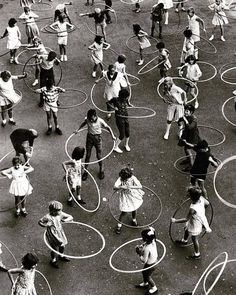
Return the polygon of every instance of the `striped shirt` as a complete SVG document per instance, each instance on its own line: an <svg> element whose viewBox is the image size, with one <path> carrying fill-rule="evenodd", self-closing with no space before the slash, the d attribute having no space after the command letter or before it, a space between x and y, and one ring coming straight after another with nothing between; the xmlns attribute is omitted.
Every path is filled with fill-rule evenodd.
<svg viewBox="0 0 236 295"><path fill-rule="evenodd" d="M48 91L46 87L43 87L39 89L39 93L42 93L43 94L43 98L46 102L50 104L51 103L57 102L59 95L60 92L64 92L64 89L60 88L61 87L51 86L53 87L49 90Z"/></svg>

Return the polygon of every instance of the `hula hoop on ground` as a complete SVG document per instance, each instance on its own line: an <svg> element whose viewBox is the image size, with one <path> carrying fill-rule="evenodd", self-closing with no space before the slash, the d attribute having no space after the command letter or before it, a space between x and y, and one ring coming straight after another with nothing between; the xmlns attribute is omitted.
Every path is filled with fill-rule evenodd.
<svg viewBox="0 0 236 295"><path fill-rule="evenodd" d="M226 138L225 134L220 130L214 127L203 125L198 125L198 129L199 127L201 128L205 128L213 130L220 134L222 136L222 140L220 142L213 144L209 144L208 143L209 147L213 147L221 145L223 142L224 144L224 142Z"/></svg>
<svg viewBox="0 0 236 295"><path fill-rule="evenodd" d="M236 85L236 82L230 82L224 79L223 76L228 72L232 70L235 70L236 68L236 67L231 67L233 68L228 69L223 72L222 72L220 77L223 82L230 85Z"/></svg>
<svg viewBox="0 0 236 295"><path fill-rule="evenodd" d="M224 109L225 109L225 106L230 100L235 99L235 96L229 98L223 103L222 107L221 112L222 110L222 114L225 120L230 124L235 127L236 127L236 123L234 123L231 121L226 117Z"/></svg>
<svg viewBox="0 0 236 295"><path fill-rule="evenodd" d="M166 252L166 248L165 244L161 241L157 239L156 238L156 242L160 244L163 248L163 253L160 259L154 264L144 269L132 270L125 270L119 269L114 266L113 267L112 260L113 256L117 253L116 252L128 244L142 240L142 238L137 238L123 244L116 249L111 255L109 259L109 264L112 269L120 273L128 273L130 274L142 272L143 270L147 270L152 268L156 266L162 261L165 256Z"/></svg>
<svg viewBox="0 0 236 295"><path fill-rule="evenodd" d="M93 97L93 93L94 89L97 84L95 83L94 83L91 89L90 96L92 103L93 104L95 108L104 113L115 113L115 111L107 111L100 108L95 104Z"/></svg>
<svg viewBox="0 0 236 295"><path fill-rule="evenodd" d="M172 218L176 218L175 217L178 212L186 203L190 201L190 198L184 200L178 207L174 213L172 217ZM176 245L176 243L172 236L172 227L173 223L171 222L170 221L169 230L169 236L173 244ZM210 210L211 208L211 216L209 222L209 227L211 224L213 219L214 213L213 207L210 201L208 199ZM194 244L191 242L187 243L189 244L183 245L177 245L182 248L188 247ZM204 231L200 234L200 238L202 238L206 233L206 231Z"/></svg>
<svg viewBox="0 0 236 295"><path fill-rule="evenodd" d="M132 119L142 119L154 117L156 115L156 111L153 110L153 109L146 107L140 107L135 106L131 107L128 107L128 109L141 109L153 112L149 115L137 116L127 115L129 116L117 115L117 117Z"/></svg>
<svg viewBox="0 0 236 295"><path fill-rule="evenodd" d="M166 61L164 60L154 66L150 69L145 71L143 71L148 65L160 57L158 56L157 56L152 59L141 68L140 69L138 72L139 75L142 75L147 73L153 70L158 67L163 63Z"/></svg>
<svg viewBox="0 0 236 295"><path fill-rule="evenodd" d="M0 159L0 163L12 153L15 151L13 150L12 150L9 152ZM4 179L7 177L5 176L1 176L0 179ZM2 170L1 168L1 170L0 173Z"/></svg>
<svg viewBox="0 0 236 295"><path fill-rule="evenodd" d="M144 1L145 0L132 1L132 0L129 2L124 0L120 0L122 3L130 5L134 5L136 3L140 3Z"/></svg>
<svg viewBox="0 0 236 295"><path fill-rule="evenodd" d="M39 30L43 33L54 34L55 34L67 32L67 33L71 33L77 29L77 26L73 24L73 27L68 29L68 30L61 31L59 32L50 28L50 24L48 24L46 25Z"/></svg>
<svg viewBox="0 0 236 295"><path fill-rule="evenodd" d="M132 52L139 53L139 51L132 48L128 45L128 43L131 39L136 38L138 37L135 35L134 35L130 37L126 40L126 45L128 49L132 51ZM145 52L145 49L142 54L144 55L148 55L153 54L159 51L158 50L157 48L155 51L148 53ZM156 41L157 42L159 41L155 38L150 36L144 36L147 37Z"/></svg>
<svg viewBox="0 0 236 295"><path fill-rule="evenodd" d="M140 80L139 78L131 74L129 74L127 73L126 75L131 78L133 78L137 80L137 82L135 83L130 83L129 81L129 86L135 86L139 84Z"/></svg>
<svg viewBox="0 0 236 295"><path fill-rule="evenodd" d="M35 8L34 7L35 4L32 5L31 10L34 11L47 11L52 9L52 5L49 3L41 2L36 3L39 5L46 5L46 8L45 9L41 9Z"/></svg>
<svg viewBox="0 0 236 295"><path fill-rule="evenodd" d="M236 64L236 62L231 62L233 63L228 63L221 66L219 70L219 74L221 75L223 71L224 68L228 66L233 65L235 66ZM235 80L236 78L236 77L234 78L227 77L226 79L233 80Z"/></svg>
<svg viewBox="0 0 236 295"><path fill-rule="evenodd" d="M233 156L232 156L226 159L222 162L220 166L218 166L215 172L213 180L213 184L214 190L219 200L225 205L233 209L236 209L236 204L231 203L222 198L220 194L218 192L216 186L216 179L219 172L223 167L223 166L229 162L234 161L232 160L236 160L236 155L235 155Z"/></svg>
<svg viewBox="0 0 236 295"><path fill-rule="evenodd" d="M78 202L71 190L68 179L69 169L66 171L66 181L67 187L71 196L77 205L83 209L85 211L89 213L93 213L97 211L99 209L101 200L100 191L96 181L93 176L88 170L84 168L84 171L86 171L92 179L95 185L98 195L98 202L96 208L92 210L87 209Z"/></svg>
<svg viewBox="0 0 236 295"><path fill-rule="evenodd" d="M16 57L16 59L19 65L23 65L24 67L25 63L21 62L19 62L19 57L25 52L29 51L30 49L27 48L25 49L19 53ZM27 66L33 66L41 64L39 63L41 62L37 62L35 63L27 64ZM52 49L48 47L45 47L46 50L51 51L52 51Z"/></svg>
<svg viewBox="0 0 236 295"><path fill-rule="evenodd" d="M107 158L111 155L114 149L115 145L115 140L113 140L113 146L109 153L101 159L86 163L87 162L82 162L82 165L86 165L95 164L105 160ZM69 159L72 160L72 159L69 153L68 152L68 144L72 137L76 135L75 133L72 133L68 138L66 141L65 146L65 152ZM87 130L87 128L84 128L80 129L77 133L77 134L82 131ZM101 129L104 131L105 131L110 134L108 130L103 128Z"/></svg>
<svg viewBox="0 0 236 295"><path fill-rule="evenodd" d="M177 4L184 3L188 2L188 0L182 0L180 1L173 1L173 4Z"/></svg>
<svg viewBox="0 0 236 295"><path fill-rule="evenodd" d="M103 235L102 235L100 231L90 225L81 222L77 222L73 221L75 222L64 222L67 224L76 224L84 226L89 228L95 231L100 237L102 241L102 247L96 252L92 254L84 256L77 256L67 255L63 253L63 255L63 256L68 258L71 259L85 259L93 257L101 253L102 251L105 247L105 239ZM47 240L46 234L46 230L44 233L44 241L47 247L52 251L58 255L62 255L62 253L59 252L52 248Z"/></svg>
<svg viewBox="0 0 236 295"><path fill-rule="evenodd" d="M187 101L187 104L190 103L196 99L199 93L199 91L197 86L195 83L194 87L195 85L196 92L195 96L191 99ZM162 94L161 96L160 90L160 86L165 82L163 80L162 82L158 84L157 88L157 92L159 96L163 99L164 98ZM188 82L188 83L192 83L191 81L186 78L176 77L170 77L174 80L184 80Z"/></svg>
<svg viewBox="0 0 236 295"><path fill-rule="evenodd" d="M160 204L160 211L156 218L151 222L149 223L148 224L135 226L129 225L119 220L112 214L111 206L110 201L111 198L109 198L109 206L110 212L113 218L119 223L120 223L126 227L131 228L139 229L147 227L154 224L160 217L162 213L162 202L159 196L151 189L145 186L142 187L146 189L150 192L157 198ZM119 191L115 191L111 196L112 198L115 193L119 193Z"/></svg>
<svg viewBox="0 0 236 295"><path fill-rule="evenodd" d="M16 265L16 267L18 267L18 263L14 255L10 249L8 248L4 242L0 241L0 242L6 249L13 259Z"/></svg>
<svg viewBox="0 0 236 295"><path fill-rule="evenodd" d="M205 53L210 54L215 54L217 53L217 49L214 44L205 38L196 34L192 34L199 37L201 37L199 38L205 41L212 47L214 51L213 52L204 50L197 46L196 43L194 44L196 48Z"/></svg>
<svg viewBox="0 0 236 295"><path fill-rule="evenodd" d="M53 294L52 291L51 287L48 281L44 275L42 274L44 273L39 272L41 271L35 270L45 281L48 287L49 293L51 295Z"/></svg>
<svg viewBox="0 0 236 295"><path fill-rule="evenodd" d="M0 113L2 113L8 111L16 107L22 100L22 92L20 90L14 89L14 90L20 98L19 99L16 103L10 103L11 106L3 110L1 108Z"/></svg>

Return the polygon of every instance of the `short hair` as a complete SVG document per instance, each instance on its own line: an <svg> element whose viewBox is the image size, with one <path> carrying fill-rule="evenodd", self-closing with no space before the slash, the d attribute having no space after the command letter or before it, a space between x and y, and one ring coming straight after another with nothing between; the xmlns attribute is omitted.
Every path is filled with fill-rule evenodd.
<svg viewBox="0 0 236 295"><path fill-rule="evenodd" d="M66 17L64 14L60 14L59 16L58 14L58 19L60 23L62 23Z"/></svg>
<svg viewBox="0 0 236 295"><path fill-rule="evenodd" d="M8 22L9 27L14 27L14 26L17 22L18 21L14 18L10 18Z"/></svg>
<svg viewBox="0 0 236 295"><path fill-rule="evenodd" d="M55 211L59 211L63 209L63 207L62 203L59 202L55 200L53 202L52 200L49 204L49 212Z"/></svg>
<svg viewBox="0 0 236 295"><path fill-rule="evenodd" d="M173 79L172 78L168 76L169 77L165 77L164 82L165 83L169 82L173 83Z"/></svg>
<svg viewBox="0 0 236 295"><path fill-rule="evenodd" d="M83 158L84 157L85 149L84 147L78 146L76 147L75 147L72 153L72 159L77 160L79 160Z"/></svg>
<svg viewBox="0 0 236 295"><path fill-rule="evenodd" d="M138 24L133 24L133 30L135 34L138 34L141 29L142 29L140 25Z"/></svg>
<svg viewBox="0 0 236 295"><path fill-rule="evenodd" d="M154 240L156 239L155 231L154 228L150 228L142 230L141 235L143 239L143 241L144 241L148 244L149 244Z"/></svg>
<svg viewBox="0 0 236 295"><path fill-rule="evenodd" d="M187 104L186 106L185 104L185 110L189 110L192 114L193 113L195 112L195 107L191 104Z"/></svg>
<svg viewBox="0 0 236 295"><path fill-rule="evenodd" d="M126 56L123 54L122 54L118 56L117 61L120 63L124 63L126 60Z"/></svg>
<svg viewBox="0 0 236 295"><path fill-rule="evenodd" d="M199 149L204 149L208 147L209 146L207 141L205 140L200 140L202 141L198 142L197 147Z"/></svg>
<svg viewBox="0 0 236 295"><path fill-rule="evenodd" d="M193 55L189 55L185 60L185 62L190 63L191 60L194 61L194 65L197 61L197 60L195 56Z"/></svg>
<svg viewBox="0 0 236 295"><path fill-rule="evenodd" d="M124 181L130 178L131 176L132 178L133 173L131 169L127 167L122 169L121 170L119 173L119 177L120 177L122 181Z"/></svg>
<svg viewBox="0 0 236 295"><path fill-rule="evenodd" d="M112 64L111 63L108 67L108 71L109 71L114 68L116 67Z"/></svg>
<svg viewBox="0 0 236 295"><path fill-rule="evenodd" d="M11 76L11 73L10 72L5 70L6 71L1 72L1 74L0 75L2 79L4 79L8 78L8 80Z"/></svg>
<svg viewBox="0 0 236 295"><path fill-rule="evenodd" d="M25 13L30 11L31 10L27 5L25 8L24 6L24 11Z"/></svg>
<svg viewBox="0 0 236 295"><path fill-rule="evenodd" d="M17 164L22 164L22 159L21 161L20 157L14 157L12 160L13 167L14 166Z"/></svg>
<svg viewBox="0 0 236 295"><path fill-rule="evenodd" d="M195 13L195 11L193 7L189 7L187 10L187 13L191 12Z"/></svg>
<svg viewBox="0 0 236 295"><path fill-rule="evenodd" d="M130 94L129 90L128 90L124 88L120 90L118 96L120 97L118 98L124 99L128 98Z"/></svg>
<svg viewBox="0 0 236 295"><path fill-rule="evenodd" d="M22 264L25 269L29 270L39 262L39 260L36 254L31 253L27 253L22 259Z"/></svg>
<svg viewBox="0 0 236 295"><path fill-rule="evenodd" d="M156 45L157 50L158 49L162 49L165 48L165 44L162 42L158 42Z"/></svg>
<svg viewBox="0 0 236 295"><path fill-rule="evenodd" d="M157 6L158 8L163 9L164 8L164 4L163 3L159 3Z"/></svg>
<svg viewBox="0 0 236 295"><path fill-rule="evenodd" d="M183 33L186 38L188 38L192 37L192 33L193 34L191 30L187 28Z"/></svg>
<svg viewBox="0 0 236 295"><path fill-rule="evenodd" d="M56 52L54 51L50 51L48 55L48 61L50 61L54 60L57 56Z"/></svg>
<svg viewBox="0 0 236 295"><path fill-rule="evenodd" d="M36 36L33 38L33 42L37 42L36 41L41 44L42 44L42 40L37 36Z"/></svg>
<svg viewBox="0 0 236 295"><path fill-rule="evenodd" d="M91 116L97 116L96 110L94 109L89 109L87 113L87 117L89 120L93 117Z"/></svg>
<svg viewBox="0 0 236 295"><path fill-rule="evenodd" d="M95 42L99 44L101 44L101 42L104 37L100 35L96 35L94 39Z"/></svg>
<svg viewBox="0 0 236 295"><path fill-rule="evenodd" d="M197 187L193 186L189 187L187 191L192 202L195 203L198 201L202 193L201 189Z"/></svg>

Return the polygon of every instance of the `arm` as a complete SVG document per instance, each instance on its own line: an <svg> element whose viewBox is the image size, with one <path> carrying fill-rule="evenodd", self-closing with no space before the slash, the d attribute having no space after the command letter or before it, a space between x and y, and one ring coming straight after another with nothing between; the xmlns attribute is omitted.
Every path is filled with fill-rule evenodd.
<svg viewBox="0 0 236 295"><path fill-rule="evenodd" d="M209 159L208 159L212 166L217 167L218 167L218 165L217 161L214 160L212 156L210 156Z"/></svg>
<svg viewBox="0 0 236 295"><path fill-rule="evenodd" d="M128 188L133 189L142 189L142 186L139 180L134 176L132 177L133 181L133 185L128 187Z"/></svg>
<svg viewBox="0 0 236 295"><path fill-rule="evenodd" d="M111 127L107 125L103 127L108 130L111 135L113 140L117 139L116 138L111 128L109 128Z"/></svg>
<svg viewBox="0 0 236 295"><path fill-rule="evenodd" d="M184 104L188 103L187 102L187 96L185 91L183 90L181 94L183 101Z"/></svg>
<svg viewBox="0 0 236 295"><path fill-rule="evenodd" d="M97 80L96 79L94 83L96 84L105 77L104 76L104 75L103 70L99 78Z"/></svg>
<svg viewBox="0 0 236 295"><path fill-rule="evenodd" d="M16 268L8 270L8 275L12 284L13 286L14 284L14 279L12 274L18 274L23 273L23 270L20 268Z"/></svg>
<svg viewBox="0 0 236 295"><path fill-rule="evenodd" d="M34 171L34 169L31 165L29 166L25 167L27 166L24 167L24 171L26 174Z"/></svg>
<svg viewBox="0 0 236 295"><path fill-rule="evenodd" d="M79 16L81 17L85 16L89 16L90 13L80 13Z"/></svg>
<svg viewBox="0 0 236 295"><path fill-rule="evenodd" d="M8 34L7 28L4 33L1 37L1 39L6 37Z"/></svg>
<svg viewBox="0 0 236 295"><path fill-rule="evenodd" d="M1 174L5 176L9 179L12 179L12 172L10 167L9 169L8 169L1 171Z"/></svg>
<svg viewBox="0 0 236 295"><path fill-rule="evenodd" d="M186 218L177 219L173 218L171 218L171 222L174 223L184 223L188 221L195 213L195 210L191 209L190 208L188 214Z"/></svg>
<svg viewBox="0 0 236 295"><path fill-rule="evenodd" d="M70 160L66 161L65 160L62 164L62 166L65 172L67 171L67 166L75 164L74 163L74 162Z"/></svg>
<svg viewBox="0 0 236 295"><path fill-rule="evenodd" d="M45 216L39 220L38 223L41 227L46 227L50 226L49 220L48 220L47 216Z"/></svg>
<svg viewBox="0 0 236 295"><path fill-rule="evenodd" d="M86 126L87 124L87 120L86 118L82 124L81 124L79 128L74 131L75 134L77 134L79 130Z"/></svg>
<svg viewBox="0 0 236 295"><path fill-rule="evenodd" d="M19 29L18 27L17 33L19 41L20 39L21 41L21 34Z"/></svg>
<svg viewBox="0 0 236 295"><path fill-rule="evenodd" d="M61 221L64 222L69 222L73 221L73 216L64 212L61 212L62 216L62 217Z"/></svg>
<svg viewBox="0 0 236 295"><path fill-rule="evenodd" d="M150 252L149 254L148 248L147 250L145 246L144 248L143 255L140 255L140 260L144 263L146 263L148 259Z"/></svg>
<svg viewBox="0 0 236 295"><path fill-rule="evenodd" d="M57 21L55 22L50 25L48 26L55 31L58 31L58 22ZM57 28L56 29L56 27L57 27Z"/></svg>
<svg viewBox="0 0 236 295"><path fill-rule="evenodd" d="M195 21L198 21L202 27L204 29L202 30L206 32L205 22L200 18L199 17L195 19L197 20Z"/></svg>
<svg viewBox="0 0 236 295"><path fill-rule="evenodd" d="M19 79L17 80L23 79L27 77L27 73L22 74L24 75L19 75L15 76L13 75L10 77L14 80L15 79Z"/></svg>
<svg viewBox="0 0 236 295"><path fill-rule="evenodd" d="M109 49L111 45L109 43L105 42L103 42L103 48L104 50L108 50ZM104 46L105 44L105 48Z"/></svg>

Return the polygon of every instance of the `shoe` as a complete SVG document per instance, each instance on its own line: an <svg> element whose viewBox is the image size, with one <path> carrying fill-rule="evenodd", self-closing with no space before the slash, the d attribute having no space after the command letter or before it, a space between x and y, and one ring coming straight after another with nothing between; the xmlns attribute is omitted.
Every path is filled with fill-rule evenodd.
<svg viewBox="0 0 236 295"><path fill-rule="evenodd" d="M15 58L13 62L15 64L19 64L18 60Z"/></svg>
<svg viewBox="0 0 236 295"><path fill-rule="evenodd" d="M92 77L95 78L96 78L96 71L93 71L92 73Z"/></svg>
<svg viewBox="0 0 236 295"><path fill-rule="evenodd" d="M140 62L140 58L139 60L136 60L136 63L139 63Z"/></svg>
<svg viewBox="0 0 236 295"><path fill-rule="evenodd" d="M175 242L175 244L183 246L188 244L188 241L178 240L173 241Z"/></svg>
<svg viewBox="0 0 236 295"><path fill-rule="evenodd" d="M121 227L118 227L117 225L116 231L115 229L116 234L120 234L121 232Z"/></svg>
<svg viewBox="0 0 236 295"><path fill-rule="evenodd" d="M41 103L41 100L38 104L38 107L41 107L39 108L43 107L44 103L43 100Z"/></svg>
<svg viewBox="0 0 236 295"><path fill-rule="evenodd" d="M148 283L147 283L141 282L143 283L137 284L134 286L137 288L144 288L148 287Z"/></svg>
<svg viewBox="0 0 236 295"><path fill-rule="evenodd" d="M161 34L159 34L158 38L161 39L163 38Z"/></svg>
<svg viewBox="0 0 236 295"><path fill-rule="evenodd" d="M68 61L68 59L67 55L64 55L64 61Z"/></svg>
<svg viewBox="0 0 236 295"><path fill-rule="evenodd" d="M106 24L111 24L112 23L111 19L110 21L106 21Z"/></svg>
<svg viewBox="0 0 236 295"><path fill-rule="evenodd" d="M68 206L72 206L73 204L73 199L72 198L68 198L67 201Z"/></svg>
<svg viewBox="0 0 236 295"><path fill-rule="evenodd" d="M177 14L179 12L178 8L176 8L175 11Z"/></svg>
<svg viewBox="0 0 236 295"><path fill-rule="evenodd" d="M115 146L114 151L121 154L122 153L124 152L118 147L116 147Z"/></svg>
<svg viewBox="0 0 236 295"><path fill-rule="evenodd" d="M210 39L209 37L209 41L212 41L214 39L214 35L211 35Z"/></svg>
<svg viewBox="0 0 236 295"><path fill-rule="evenodd" d="M9 62L11 63L9 64L13 64L14 60L13 58L10 58Z"/></svg>
<svg viewBox="0 0 236 295"><path fill-rule="evenodd" d="M85 3L85 6L89 6L89 3Z"/></svg>
<svg viewBox="0 0 236 295"><path fill-rule="evenodd" d="M136 9L135 13L140 13L141 11L141 9L139 8L137 9Z"/></svg>
<svg viewBox="0 0 236 295"><path fill-rule="evenodd" d="M62 261L66 262L70 262L70 259L64 256L59 256L59 259Z"/></svg>
<svg viewBox="0 0 236 295"><path fill-rule="evenodd" d="M59 269L59 266L57 261L52 262L54 261L50 261L50 265L55 268L58 269Z"/></svg>
<svg viewBox="0 0 236 295"><path fill-rule="evenodd" d="M16 125L16 122L14 120L10 120L7 122L11 125Z"/></svg>
<svg viewBox="0 0 236 295"><path fill-rule="evenodd" d="M39 82L38 79L34 79L36 80L32 83L32 86L34 86L38 85Z"/></svg>
<svg viewBox="0 0 236 295"><path fill-rule="evenodd" d="M165 133L164 137L162 137L166 140L168 140L169 134L170 133Z"/></svg>
<svg viewBox="0 0 236 295"><path fill-rule="evenodd" d="M225 40L224 36L221 36L221 41L225 42Z"/></svg>
<svg viewBox="0 0 236 295"><path fill-rule="evenodd" d="M23 211L22 209L21 214L24 218L25 217L29 214L28 213L27 211Z"/></svg>
<svg viewBox="0 0 236 295"><path fill-rule="evenodd" d="M193 259L197 260L201 259L201 255L197 255L193 254L195 255L191 255L184 257L187 259Z"/></svg>
<svg viewBox="0 0 236 295"><path fill-rule="evenodd" d="M165 78L164 77L162 78L157 82L159 83L163 83Z"/></svg>
<svg viewBox="0 0 236 295"><path fill-rule="evenodd" d="M78 202L78 203L82 205L85 205L87 203L82 199L76 201Z"/></svg>
<svg viewBox="0 0 236 295"><path fill-rule="evenodd" d="M186 10L183 6L181 9L184 13Z"/></svg>
<svg viewBox="0 0 236 295"><path fill-rule="evenodd" d="M194 106L196 110L199 106L199 105L198 101L195 101L195 105Z"/></svg>
<svg viewBox="0 0 236 295"><path fill-rule="evenodd" d="M46 133L46 135L51 135L52 131L52 127L49 127Z"/></svg>
<svg viewBox="0 0 236 295"><path fill-rule="evenodd" d="M14 215L15 215L15 216L17 219L20 215L20 211L16 211Z"/></svg>
<svg viewBox="0 0 236 295"><path fill-rule="evenodd" d="M61 55L60 60L60 61L64 61L64 55Z"/></svg>
<svg viewBox="0 0 236 295"><path fill-rule="evenodd" d="M139 66L143 65L144 61L145 60L140 60L138 64Z"/></svg>
<svg viewBox="0 0 236 295"><path fill-rule="evenodd" d="M111 117L111 113L107 113L106 117L108 121Z"/></svg>
<svg viewBox="0 0 236 295"><path fill-rule="evenodd" d="M58 135L62 135L63 134L60 128L57 127L55 130L55 131Z"/></svg>
<svg viewBox="0 0 236 295"><path fill-rule="evenodd" d="M6 122L2 122L1 125L3 127L7 126L6 125Z"/></svg>
<svg viewBox="0 0 236 295"><path fill-rule="evenodd" d="M125 150L128 152L132 151L131 150L129 146L127 145L125 145Z"/></svg>
<svg viewBox="0 0 236 295"><path fill-rule="evenodd" d="M105 176L104 171L100 171L99 174L99 179L101 180L105 178Z"/></svg>
<svg viewBox="0 0 236 295"><path fill-rule="evenodd" d="M156 286L152 287L150 290L149 288L148 294L154 294L158 292L158 290Z"/></svg>
<svg viewBox="0 0 236 295"><path fill-rule="evenodd" d="M82 176L82 180L85 181L87 180L88 176L88 172L84 171L83 175Z"/></svg>
<svg viewBox="0 0 236 295"><path fill-rule="evenodd" d="M134 221L133 219L131 223L133 227L134 226L138 226L138 224L136 220Z"/></svg>

